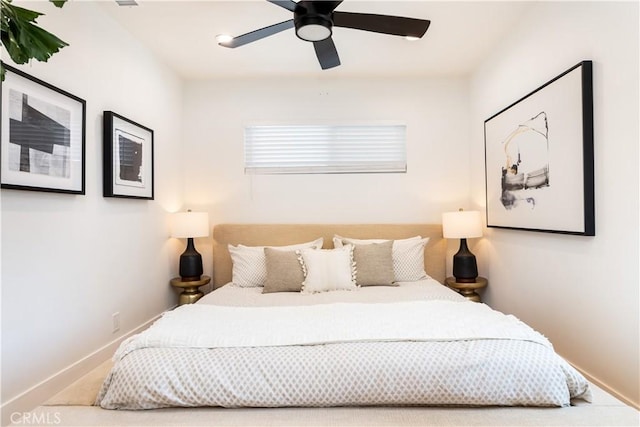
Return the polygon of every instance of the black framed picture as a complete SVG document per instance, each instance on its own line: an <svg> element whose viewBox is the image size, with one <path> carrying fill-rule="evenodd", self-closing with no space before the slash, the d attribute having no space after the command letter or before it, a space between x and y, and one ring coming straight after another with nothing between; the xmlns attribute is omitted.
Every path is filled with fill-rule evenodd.
<svg viewBox="0 0 640 427"><path fill-rule="evenodd" d="M487 226L502 228L591 236L595 234L593 107L592 61L582 61L485 121L485 163Z"/></svg>
<svg viewBox="0 0 640 427"><path fill-rule="evenodd" d="M134 122L111 111L104 111L103 118L104 139L103 143L104 175L103 196L154 200L154 195L153 130Z"/></svg>
<svg viewBox="0 0 640 427"><path fill-rule="evenodd" d="M1 122L0 126L1 140L1 188L40 191L76 194L85 194L85 148L86 102L78 97L3 63L6 73L1 86Z"/></svg>

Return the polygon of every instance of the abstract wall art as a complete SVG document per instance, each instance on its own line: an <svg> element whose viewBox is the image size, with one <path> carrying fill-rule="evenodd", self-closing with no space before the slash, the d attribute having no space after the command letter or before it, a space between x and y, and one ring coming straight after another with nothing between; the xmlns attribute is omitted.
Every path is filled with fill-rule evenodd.
<svg viewBox="0 0 640 427"><path fill-rule="evenodd" d="M154 200L153 130L134 122L111 111L104 111L103 116L103 156L104 161L103 192L103 197L116 197Z"/></svg>
<svg viewBox="0 0 640 427"><path fill-rule="evenodd" d="M488 227L504 228L591 236L595 235L594 190L593 93L591 61L582 61L529 94L502 110L485 121L485 165L487 222Z"/></svg>
<svg viewBox="0 0 640 427"><path fill-rule="evenodd" d="M79 194L85 194L85 116L86 104L84 100L3 63L6 72L5 79L1 87L2 110L1 131L1 188Z"/></svg>

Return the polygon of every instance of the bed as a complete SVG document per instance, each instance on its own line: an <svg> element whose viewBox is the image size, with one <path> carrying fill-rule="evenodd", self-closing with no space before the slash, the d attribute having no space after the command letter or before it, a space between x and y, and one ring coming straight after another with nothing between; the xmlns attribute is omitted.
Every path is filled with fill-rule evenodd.
<svg viewBox="0 0 640 427"><path fill-rule="evenodd" d="M289 225L223 224L213 229L214 290L193 305L181 306L164 314L151 328L123 342L114 358L114 364L97 397L96 404L106 409L149 409L171 407L326 407L349 406L517 406L564 407L578 400L591 401L591 389L583 376L555 353L549 340L517 319L493 310L484 304L471 302L444 286L446 244L442 237L440 225L420 224L373 225Z"/></svg>

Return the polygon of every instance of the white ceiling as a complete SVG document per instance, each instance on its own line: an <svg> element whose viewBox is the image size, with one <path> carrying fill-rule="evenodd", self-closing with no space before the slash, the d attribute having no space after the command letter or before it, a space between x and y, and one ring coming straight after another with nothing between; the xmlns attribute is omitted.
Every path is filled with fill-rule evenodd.
<svg viewBox="0 0 640 427"><path fill-rule="evenodd" d="M519 1L375 1L345 0L336 10L354 12L383 14L412 17L431 20L431 25L422 40L411 42L399 37L343 28L333 28L333 38L343 65L329 70L321 71L312 44L298 39L292 29L235 49L217 46L216 35L225 33L236 36L292 18L292 12L263 0L230 1L138 0L139 6L118 6L115 1L101 2L101 6L119 23L185 79L202 79L233 76L299 76L365 76L388 75L462 76L471 73L497 42L514 30L531 3Z"/></svg>

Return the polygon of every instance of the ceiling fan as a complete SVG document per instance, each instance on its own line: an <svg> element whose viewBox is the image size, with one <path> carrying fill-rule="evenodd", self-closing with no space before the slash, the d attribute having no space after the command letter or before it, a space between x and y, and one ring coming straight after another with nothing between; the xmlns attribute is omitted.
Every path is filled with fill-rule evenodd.
<svg viewBox="0 0 640 427"><path fill-rule="evenodd" d="M343 1L332 1L302 0L296 3L292 0L266 0L272 3L293 12L293 19L262 28L233 38L227 41L220 41L219 45L230 48L235 48L267 37L294 27L298 38L313 43L318 60L323 70L335 67L340 65L340 60L332 36L332 27L341 27L399 36L420 38L424 35L430 24L429 20L383 15L334 11Z"/></svg>

